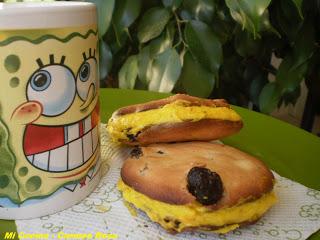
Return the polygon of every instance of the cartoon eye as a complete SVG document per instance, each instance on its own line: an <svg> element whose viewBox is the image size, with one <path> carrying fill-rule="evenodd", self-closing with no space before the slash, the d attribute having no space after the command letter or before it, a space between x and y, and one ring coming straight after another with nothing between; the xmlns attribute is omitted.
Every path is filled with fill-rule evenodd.
<svg viewBox="0 0 320 240"><path fill-rule="evenodd" d="M79 72L79 77L82 82L86 82L89 78L90 74L90 64L87 62L86 62L83 64L82 65Z"/></svg>
<svg viewBox="0 0 320 240"><path fill-rule="evenodd" d="M97 63L95 58L93 57L89 57L91 58L86 59L84 63L81 66L78 72L77 77L77 91L81 99L84 101L87 99L89 91L91 86L92 86L95 92L98 87L98 81L97 83L98 78L97 71Z"/></svg>
<svg viewBox="0 0 320 240"><path fill-rule="evenodd" d="M27 87L27 96L28 100L37 101L41 103L43 107L43 115L50 116L54 116L59 115L66 111L71 105L74 99L76 93L76 89L75 78L71 70L64 65L56 64L45 66L34 72L30 78Z"/></svg>

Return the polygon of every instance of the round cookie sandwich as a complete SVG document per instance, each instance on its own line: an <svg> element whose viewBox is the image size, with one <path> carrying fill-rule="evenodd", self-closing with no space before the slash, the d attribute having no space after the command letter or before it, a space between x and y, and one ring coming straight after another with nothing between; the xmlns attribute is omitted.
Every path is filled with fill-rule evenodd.
<svg viewBox="0 0 320 240"><path fill-rule="evenodd" d="M131 145L145 145L153 143L171 142L194 141L198 140L203 141L214 140L228 136L237 132L242 128L243 124L241 118L230 106L224 99L203 99L182 94L178 94L173 96L163 99L135 105L124 107L114 112L108 123L107 129L113 140Z"/></svg>
<svg viewBox="0 0 320 240"><path fill-rule="evenodd" d="M151 220L157 223L170 232L181 232L187 230L198 229L214 231L218 233L225 233L241 226L256 222L276 201L276 197L273 191L274 181L274 176L264 163L254 157L235 148L222 144L205 142L170 143L154 144L143 147L137 147L132 150L131 155L125 162L121 170L121 179L118 184L118 188L122 193L124 200L146 213Z"/></svg>

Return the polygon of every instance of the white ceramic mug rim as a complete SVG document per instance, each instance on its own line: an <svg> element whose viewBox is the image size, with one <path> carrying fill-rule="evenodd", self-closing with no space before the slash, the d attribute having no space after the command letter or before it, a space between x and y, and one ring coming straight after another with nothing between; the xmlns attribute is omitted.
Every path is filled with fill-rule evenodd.
<svg viewBox="0 0 320 240"><path fill-rule="evenodd" d="M0 30L38 29L58 28L69 27L79 27L83 26L96 25L97 23L96 9L95 4L84 2L67 2L60 1L58 2L28 2L6 3L0 3Z"/></svg>

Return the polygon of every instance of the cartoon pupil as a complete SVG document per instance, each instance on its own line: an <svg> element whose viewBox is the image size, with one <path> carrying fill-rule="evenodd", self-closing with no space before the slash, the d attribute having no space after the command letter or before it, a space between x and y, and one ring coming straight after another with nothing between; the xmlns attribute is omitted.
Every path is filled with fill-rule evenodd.
<svg viewBox="0 0 320 240"><path fill-rule="evenodd" d="M96 93L96 89L100 86L98 86L97 78L98 80L97 73L97 62L94 56L95 52L94 53L92 57L91 54L91 50L89 53L89 58L86 58L85 53L83 54L84 60L84 61L79 70L77 76L77 91L80 98L84 101L86 101L89 97L93 97Z"/></svg>
<svg viewBox="0 0 320 240"><path fill-rule="evenodd" d="M68 110L72 103L74 99L76 92L75 79L73 74L70 69L63 65L56 64L46 66L34 72L29 81L27 88L27 97L29 101L38 101L42 105L43 109L42 115L49 116L55 116L59 115Z"/></svg>

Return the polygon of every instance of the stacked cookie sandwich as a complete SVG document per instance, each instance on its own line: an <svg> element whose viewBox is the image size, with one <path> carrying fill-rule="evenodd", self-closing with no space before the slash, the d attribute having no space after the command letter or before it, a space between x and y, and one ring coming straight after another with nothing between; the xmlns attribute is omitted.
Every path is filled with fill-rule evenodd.
<svg viewBox="0 0 320 240"><path fill-rule="evenodd" d="M124 107L116 111L110 119L107 128L110 135L115 141L134 146L131 152L131 156L125 161L121 171L121 179L118 186L125 200L146 213L152 221L159 223L162 227L171 232L178 232L194 229L210 230L220 233L225 233L244 225L254 223L277 201L273 191L274 179L272 172L258 159L232 147L218 143L210 142L233 134L239 131L243 126L241 118L230 106L225 100L208 100L179 94L168 98L141 104Z"/></svg>

